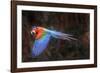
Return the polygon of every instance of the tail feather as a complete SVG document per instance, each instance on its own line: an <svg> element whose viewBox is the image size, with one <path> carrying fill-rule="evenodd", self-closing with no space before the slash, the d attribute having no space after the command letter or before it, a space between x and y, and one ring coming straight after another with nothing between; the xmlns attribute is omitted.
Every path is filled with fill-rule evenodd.
<svg viewBox="0 0 100 73"><path fill-rule="evenodd" d="M46 29L44 30L51 34L52 37L64 40L69 40L67 41L76 40L78 39L73 38L73 36L69 34L67 34L60 32L50 30Z"/></svg>

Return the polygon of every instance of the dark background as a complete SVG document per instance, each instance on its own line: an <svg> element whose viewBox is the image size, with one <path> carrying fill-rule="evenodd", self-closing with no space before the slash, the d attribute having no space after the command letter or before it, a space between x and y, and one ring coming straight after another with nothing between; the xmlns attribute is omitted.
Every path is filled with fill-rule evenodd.
<svg viewBox="0 0 100 73"><path fill-rule="evenodd" d="M57 12L51 12L35 11L22 11L22 61L25 62L29 62L44 61L48 61L65 60L74 60L85 59L89 59L89 55L90 51L89 44L89 14L79 13L69 13L65 12L67 13ZM51 40L48 46L44 52L39 56L35 58L32 58L31 55L31 51L32 45L34 41L34 39L32 39L32 37L30 33L32 29L32 26L40 26L48 29L55 30L61 32L63 32L68 34L72 34L74 38L78 39L77 41L71 40L73 41L68 42L70 41L59 40L54 38L51 38Z"/></svg>

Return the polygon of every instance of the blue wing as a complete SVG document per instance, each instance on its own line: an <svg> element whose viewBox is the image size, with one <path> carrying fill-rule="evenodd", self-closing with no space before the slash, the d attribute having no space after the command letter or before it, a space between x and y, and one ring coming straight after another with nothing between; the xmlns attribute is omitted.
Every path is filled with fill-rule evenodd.
<svg viewBox="0 0 100 73"><path fill-rule="evenodd" d="M47 34L40 39L36 40L35 41L32 48L32 57L35 57L40 55L46 48L50 40L51 35L47 33Z"/></svg>
<svg viewBox="0 0 100 73"><path fill-rule="evenodd" d="M68 41L73 40L78 40L74 38L73 39L72 35L63 33L61 32L51 30L45 29L44 30L49 33L52 37L59 39L66 40L70 40Z"/></svg>

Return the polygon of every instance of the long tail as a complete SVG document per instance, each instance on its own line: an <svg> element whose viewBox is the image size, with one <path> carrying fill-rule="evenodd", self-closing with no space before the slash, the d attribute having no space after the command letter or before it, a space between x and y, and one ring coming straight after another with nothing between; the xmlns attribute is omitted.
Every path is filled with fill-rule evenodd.
<svg viewBox="0 0 100 73"><path fill-rule="evenodd" d="M52 37L64 40L69 40L67 41L76 40L78 39L73 38L73 36L69 34L67 34L60 32L50 30L46 29L45 30L49 33L50 33Z"/></svg>

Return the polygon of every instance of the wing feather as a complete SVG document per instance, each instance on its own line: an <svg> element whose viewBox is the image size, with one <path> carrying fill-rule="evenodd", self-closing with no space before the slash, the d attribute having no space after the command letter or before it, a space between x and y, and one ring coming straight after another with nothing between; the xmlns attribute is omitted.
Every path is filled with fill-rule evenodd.
<svg viewBox="0 0 100 73"><path fill-rule="evenodd" d="M33 58L40 55L47 47L48 44L50 40L50 35L48 34L46 34L43 38L36 40L35 41L32 48L32 56Z"/></svg>

